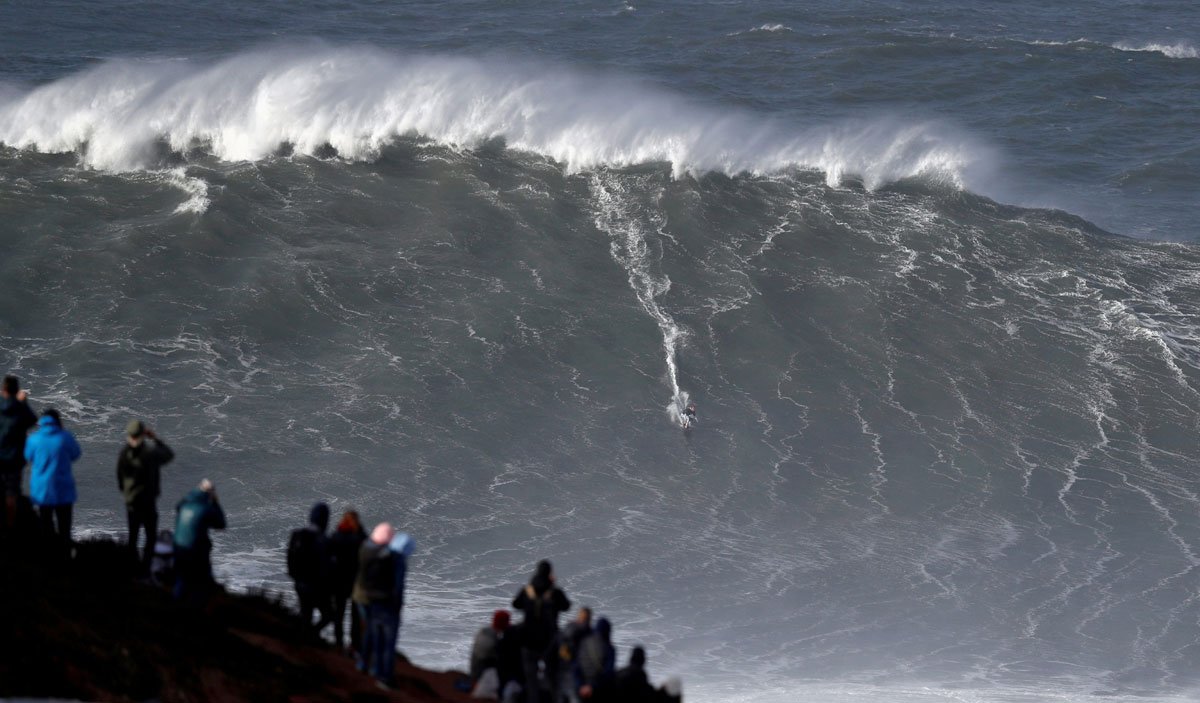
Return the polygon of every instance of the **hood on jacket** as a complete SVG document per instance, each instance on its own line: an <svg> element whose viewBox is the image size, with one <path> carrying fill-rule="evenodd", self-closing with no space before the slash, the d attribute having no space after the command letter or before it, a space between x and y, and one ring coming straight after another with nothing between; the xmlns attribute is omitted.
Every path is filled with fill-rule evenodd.
<svg viewBox="0 0 1200 703"><path fill-rule="evenodd" d="M322 501L314 504L310 510L309 519L309 523L318 527L322 533L326 531L328 525L330 513L329 505Z"/></svg>
<svg viewBox="0 0 1200 703"><path fill-rule="evenodd" d="M412 554L415 548L415 542L408 534L401 532L397 532L393 537L389 543L389 548L392 552L403 555L406 559Z"/></svg>
<svg viewBox="0 0 1200 703"><path fill-rule="evenodd" d="M541 595L547 592L553 585L551 578L552 572L552 564L547 560L543 560L538 563L530 584L537 595Z"/></svg>
<svg viewBox="0 0 1200 703"><path fill-rule="evenodd" d="M185 495L184 499L181 502L193 503L198 502L208 502L209 494L205 491L199 488L195 488Z"/></svg>
<svg viewBox="0 0 1200 703"><path fill-rule="evenodd" d="M61 427L61 423L56 414L45 413L38 421L38 427Z"/></svg>
<svg viewBox="0 0 1200 703"><path fill-rule="evenodd" d="M601 616L596 623L595 630L600 636L603 641L608 642L611 640L611 622L606 618Z"/></svg>

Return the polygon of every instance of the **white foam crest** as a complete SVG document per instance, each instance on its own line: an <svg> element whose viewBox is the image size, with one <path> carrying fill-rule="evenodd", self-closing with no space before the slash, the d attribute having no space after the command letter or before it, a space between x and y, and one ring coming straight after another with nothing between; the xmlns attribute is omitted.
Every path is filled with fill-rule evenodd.
<svg viewBox="0 0 1200 703"><path fill-rule="evenodd" d="M190 197L174 209L176 214L184 214L188 213L199 214L206 212L210 203L208 196L208 184L202 179L188 176L184 168L176 168L164 172L167 182L181 190Z"/></svg>
<svg viewBox="0 0 1200 703"><path fill-rule="evenodd" d="M1178 59L1193 59L1200 58L1200 51L1195 47L1185 42L1177 42L1173 44L1156 43L1152 42L1139 45L1127 42L1118 42L1111 47L1120 51L1135 52L1144 52L1159 53L1169 58Z"/></svg>
<svg viewBox="0 0 1200 703"><path fill-rule="evenodd" d="M0 142L11 147L57 153L78 152L87 166L116 171L150 168L160 140L181 153L201 143L224 161L253 161L273 155L285 143L301 154L318 155L332 145L343 159L370 160L398 136L418 135L448 146L469 148L499 138L510 147L555 159L572 172L668 161L676 174L712 172L759 174L797 168L823 170L832 185L851 175L870 188L913 176L932 177L963 187L971 170L989 158L986 150L938 122L866 121L803 129L747 112L702 105L638 82L499 57L469 58L434 55L401 55L367 47L340 48L318 44L241 53L217 62L114 60L36 88L0 97Z"/></svg>
<svg viewBox="0 0 1200 703"><path fill-rule="evenodd" d="M734 32L727 36L737 36L745 34L764 32L770 33L787 32L795 31L790 27L779 23L767 23L744 31Z"/></svg>

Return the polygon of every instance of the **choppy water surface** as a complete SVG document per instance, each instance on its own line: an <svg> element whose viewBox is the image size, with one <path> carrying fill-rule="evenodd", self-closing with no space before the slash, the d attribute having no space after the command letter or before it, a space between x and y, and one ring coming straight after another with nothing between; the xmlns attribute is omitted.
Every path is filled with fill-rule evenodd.
<svg viewBox="0 0 1200 703"><path fill-rule="evenodd" d="M404 526L418 540L401 648L424 666L464 666L471 633L510 598L538 558L552 558L568 595L612 618L623 659L634 642L649 646L651 675L682 674L689 699L710 701L978 701L1189 700L1196 692L1200 379L1200 253L1195 246L1198 13L1186 3L997 7L695 3L644 5L615 3L396 5L356 2L308 6L67 3L0 9L0 266L0 360L23 377L39 405L59 405L82 440L80 530L119 533L125 523L111 477L126 418L146 415L180 455L165 476L164 508L203 475L216 480L232 524L217 546L220 577L236 586L287 589L280 544L317 498ZM700 426L685 435L674 414L685 397L699 403Z"/></svg>

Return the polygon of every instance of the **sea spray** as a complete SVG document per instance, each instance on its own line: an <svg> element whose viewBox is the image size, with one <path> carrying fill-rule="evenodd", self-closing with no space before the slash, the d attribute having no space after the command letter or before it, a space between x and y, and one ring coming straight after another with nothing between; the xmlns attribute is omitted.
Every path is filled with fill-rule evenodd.
<svg viewBox="0 0 1200 703"><path fill-rule="evenodd" d="M488 58L392 53L369 47L340 48L312 42L301 46L277 46L237 54L218 61L150 61L112 60L36 88L0 92L0 145L46 152L76 152L85 166L116 171L158 168L162 145L181 155L200 146L225 161L252 161L271 157L287 146L293 153L322 156L334 153L347 160L374 160L384 146L406 136L418 136L452 148L470 148L498 139L511 148L546 156L572 172L649 163L669 163L675 176L707 172L763 174L793 169L820 170L834 187L847 177L859 178L868 190L909 177L931 178L960 188L978 188L971 175L990 160L988 150L946 125L931 121L876 120L848 121L822 126L797 126L772 117L697 102L635 80L497 56Z"/></svg>

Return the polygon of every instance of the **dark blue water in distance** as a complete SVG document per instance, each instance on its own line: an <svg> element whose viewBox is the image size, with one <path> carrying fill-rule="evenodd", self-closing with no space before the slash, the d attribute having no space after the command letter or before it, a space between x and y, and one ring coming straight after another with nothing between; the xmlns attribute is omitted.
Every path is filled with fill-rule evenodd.
<svg viewBox="0 0 1200 703"><path fill-rule="evenodd" d="M511 597L540 557L552 558L567 594L612 619L621 657L643 642L653 677L682 676L689 701L872 702L1187 701L1200 694L1200 256L1197 206L1200 178L1200 12L1191 2L706 2L218 2L9 2L0 10L0 364L23 377L37 406L58 405L82 441L78 533L122 535L125 520L112 475L126 419L145 416L180 455L165 474L163 510L204 475L216 481L232 525L216 544L217 575L231 587L288 590L280 544L316 499L399 525L417 539L400 648L421 666L464 667L471 634ZM684 434L676 412L689 399L699 403L699 426Z"/></svg>

